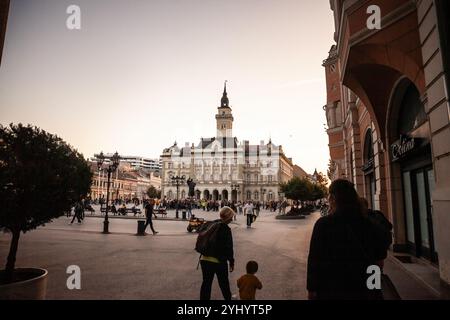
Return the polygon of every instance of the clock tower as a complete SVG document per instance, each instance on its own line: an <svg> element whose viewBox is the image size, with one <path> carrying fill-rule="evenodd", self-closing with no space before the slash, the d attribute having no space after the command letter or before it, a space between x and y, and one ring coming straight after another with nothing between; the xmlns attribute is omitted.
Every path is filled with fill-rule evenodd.
<svg viewBox="0 0 450 320"><path fill-rule="evenodd" d="M218 112L215 117L217 126L217 137L232 137L232 128L233 120L232 111L229 105L229 100L227 96L226 85L226 80L224 86L223 97L222 95L220 107L218 107Z"/></svg>

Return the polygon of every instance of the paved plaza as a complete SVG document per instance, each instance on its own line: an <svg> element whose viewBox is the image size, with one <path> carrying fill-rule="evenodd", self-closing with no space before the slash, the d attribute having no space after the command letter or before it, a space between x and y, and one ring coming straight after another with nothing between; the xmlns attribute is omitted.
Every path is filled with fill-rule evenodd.
<svg viewBox="0 0 450 320"><path fill-rule="evenodd" d="M40 267L49 270L47 299L198 299L202 277L200 268L196 269L199 256L194 250L196 235L186 232L187 221L171 219L175 216L174 211L169 211L169 219L154 219L155 229L161 233L156 235L136 236L137 226L137 218L110 218L110 234L106 235L102 234L103 218L87 216L83 223L70 225L70 218L62 217L51 223L23 235L20 241L16 267ZM275 212L262 211L258 219L251 229L247 229L244 215L238 215L236 221L230 224L233 233L236 264L235 271L229 275L233 294L237 293L236 281L245 271L245 265L248 260L256 260L259 264L258 276L263 284L263 289L257 293L257 299L303 299L307 298L306 287L306 263L312 227L320 214L314 213L303 220L293 220L287 221L275 220ZM81 290L69 290L66 286L67 277L66 268L71 265L78 265L81 269ZM10 238L9 234L0 234L0 256L3 262L7 255ZM205 212L201 210L194 210L195 215L211 220L218 218L218 212ZM223 299L215 279L212 294L212 299Z"/></svg>

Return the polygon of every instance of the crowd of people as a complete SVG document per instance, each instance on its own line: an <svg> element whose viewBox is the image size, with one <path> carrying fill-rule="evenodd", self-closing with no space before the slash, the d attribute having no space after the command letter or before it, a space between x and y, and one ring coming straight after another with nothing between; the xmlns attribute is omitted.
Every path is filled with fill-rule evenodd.
<svg viewBox="0 0 450 320"><path fill-rule="evenodd" d="M311 238L307 267L307 287L309 299L384 299L381 288L369 288L367 284L368 267L376 266L382 270L387 253L392 241L392 225L380 211L370 209L367 200L359 197L352 183L346 180L339 179L330 184L328 201L322 201L312 204L321 211L321 216L315 224ZM147 220L145 227L149 226L154 234L159 233L153 228L152 217L155 209L163 207L169 209L201 209L214 212L219 211L220 219L207 223L204 228L200 229L197 241L209 233L214 239L209 239L209 251L205 252L198 250L201 254L199 260L202 270L203 279L200 296L201 300L210 300L212 280L216 274L225 300L231 300L231 292L227 273L234 271L234 256L232 232L228 225L239 213L247 216L247 228L250 228L262 209L282 212L289 204L285 201L270 202L264 203L257 201L238 202L185 199L177 202L173 200L158 200L150 199L142 202ZM255 299L255 292L263 286L255 274L258 268L256 261L249 261L246 266L247 272L237 282L241 299ZM77 219L80 224L84 217L84 211L91 206L91 201L87 199L75 203L74 214L71 224ZM217 224L217 232L211 234L206 225ZM293 203L293 207L304 205L299 203ZM138 205L132 201L133 207ZM122 206L127 206L125 201Z"/></svg>

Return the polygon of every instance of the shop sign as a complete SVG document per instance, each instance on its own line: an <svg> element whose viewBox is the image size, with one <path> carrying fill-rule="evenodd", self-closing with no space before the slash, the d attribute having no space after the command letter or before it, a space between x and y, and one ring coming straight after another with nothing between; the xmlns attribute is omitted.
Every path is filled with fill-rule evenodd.
<svg viewBox="0 0 450 320"><path fill-rule="evenodd" d="M417 139L405 135L401 135L400 139L391 145L391 152L393 161L396 161L404 157L409 153L414 150L417 146Z"/></svg>

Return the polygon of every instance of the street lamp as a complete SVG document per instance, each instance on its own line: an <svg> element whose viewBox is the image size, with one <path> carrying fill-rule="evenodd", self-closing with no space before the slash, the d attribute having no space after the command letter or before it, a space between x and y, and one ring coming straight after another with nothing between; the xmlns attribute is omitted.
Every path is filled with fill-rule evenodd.
<svg viewBox="0 0 450 320"><path fill-rule="evenodd" d="M176 217L178 220L179 216L179 186L185 183L185 179L186 179L185 175L179 176L175 176L171 175L170 178L172 182L172 185L175 185L176 187L177 192L176 197Z"/></svg>
<svg viewBox="0 0 450 320"><path fill-rule="evenodd" d="M120 157L116 151L110 160L112 160L111 161L107 167L103 169L103 164L105 160L105 157L102 151L99 155L96 155L98 168L99 171L104 170L106 170L107 174L107 190L106 207L104 224L103 233L108 235L109 231L108 211L109 197L109 190L110 186L111 174L116 171L119 165L120 161Z"/></svg>

